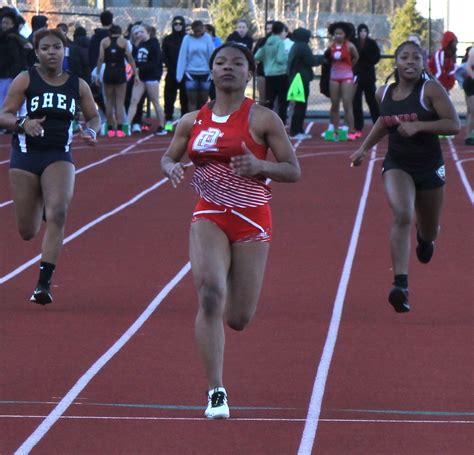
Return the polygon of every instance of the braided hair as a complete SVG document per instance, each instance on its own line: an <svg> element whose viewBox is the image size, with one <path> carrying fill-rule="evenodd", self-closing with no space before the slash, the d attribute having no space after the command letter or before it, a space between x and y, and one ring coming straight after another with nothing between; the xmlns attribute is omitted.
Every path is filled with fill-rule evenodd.
<svg viewBox="0 0 474 455"><path fill-rule="evenodd" d="M402 51L405 46L410 45L414 46L419 54L423 57L423 51L420 45L414 41L406 40L399 45L396 49L394 55L396 60L398 56ZM395 79L395 84L398 85L400 80L397 68L386 78L385 83L387 85L389 81L393 76ZM420 75L420 80L433 79L431 75L426 72L424 67Z"/></svg>

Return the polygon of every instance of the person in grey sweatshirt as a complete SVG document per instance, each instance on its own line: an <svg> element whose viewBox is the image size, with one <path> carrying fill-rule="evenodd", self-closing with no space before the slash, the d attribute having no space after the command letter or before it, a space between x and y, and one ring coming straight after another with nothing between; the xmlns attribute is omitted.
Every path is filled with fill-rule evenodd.
<svg viewBox="0 0 474 455"><path fill-rule="evenodd" d="M176 74L176 78L179 83L184 79L188 102L188 108L190 112L201 108L206 102L208 98L210 86L210 75L209 60L214 50L214 44L211 36L205 32L204 24L200 21L196 20L191 24L192 34L185 36L182 42L179 53Z"/></svg>

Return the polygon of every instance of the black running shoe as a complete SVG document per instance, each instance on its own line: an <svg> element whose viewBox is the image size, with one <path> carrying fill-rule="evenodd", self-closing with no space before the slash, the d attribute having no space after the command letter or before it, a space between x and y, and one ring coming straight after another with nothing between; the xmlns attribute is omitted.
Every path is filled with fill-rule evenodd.
<svg viewBox="0 0 474 455"><path fill-rule="evenodd" d="M426 241L422 239L419 235L418 230L416 235L417 241L416 254L419 261L424 264L429 263L433 255L434 249L434 242L430 241Z"/></svg>
<svg viewBox="0 0 474 455"><path fill-rule="evenodd" d="M38 285L34 291L30 299L30 301L38 304L45 305L53 302L51 291L50 293L49 285L48 287L46 287L42 286Z"/></svg>
<svg viewBox="0 0 474 455"><path fill-rule="evenodd" d="M401 313L410 311L410 306L408 300L409 292L407 288L404 288L396 286L390 291L388 298L389 303L394 307L395 311Z"/></svg>

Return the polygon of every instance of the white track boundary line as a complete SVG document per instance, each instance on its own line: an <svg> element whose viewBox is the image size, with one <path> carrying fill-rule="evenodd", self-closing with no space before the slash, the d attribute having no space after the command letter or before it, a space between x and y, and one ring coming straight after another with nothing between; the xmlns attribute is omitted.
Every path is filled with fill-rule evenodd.
<svg viewBox="0 0 474 455"><path fill-rule="evenodd" d="M68 243L96 225L126 208L136 202L168 181L169 179L165 177L148 188L135 196L131 199L112 210L104 214L85 225L64 239L63 244L64 245ZM39 254L4 276L0 278L0 284L3 284L34 264L41 258L41 254Z"/></svg>
<svg viewBox="0 0 474 455"><path fill-rule="evenodd" d="M87 385L94 377L108 362L132 337L143 325L173 288L181 281L191 268L190 264L188 261L175 276L152 301L145 310L118 340L89 368L45 419L15 452L15 455L21 455L28 454L31 450L43 437L47 432L57 421L78 396Z"/></svg>
<svg viewBox="0 0 474 455"><path fill-rule="evenodd" d="M374 147L371 152L371 158L368 164L363 191L360 199L359 206L356 216L348 250L344 264L335 300L331 319L323 351L317 371L302 437L298 451L298 455L311 455L316 435L327 378L336 342L341 319L344 302L357 245L370 186L372 178L375 159L375 154L376 148Z"/></svg>
<svg viewBox="0 0 474 455"><path fill-rule="evenodd" d="M474 205L474 192L464 171L462 164L463 160L459 160L452 138L448 138L448 142L453 161L454 161L462 182L469 198L472 205Z"/></svg>
<svg viewBox="0 0 474 455"><path fill-rule="evenodd" d="M209 421L209 419L201 417L170 417L148 416L76 416L72 415L66 416L62 415L57 419L72 420L119 420L142 421ZM382 423L425 424L474 424L474 421L468 420L434 420L378 419L327 419L319 419L320 422L339 423L374 423L378 424ZM252 418L250 417L246 418L232 417L232 422L240 421L265 422L304 422L305 418ZM45 415L0 415L0 419L42 419L48 417Z"/></svg>
<svg viewBox="0 0 474 455"><path fill-rule="evenodd" d="M153 137L153 135L151 135L140 139L131 144L127 147L119 152L108 156L100 160L91 163L74 171L76 175L81 173L93 167L97 166L126 153L137 146ZM0 208L7 206L13 203L13 200L9 200L0 203Z"/></svg>

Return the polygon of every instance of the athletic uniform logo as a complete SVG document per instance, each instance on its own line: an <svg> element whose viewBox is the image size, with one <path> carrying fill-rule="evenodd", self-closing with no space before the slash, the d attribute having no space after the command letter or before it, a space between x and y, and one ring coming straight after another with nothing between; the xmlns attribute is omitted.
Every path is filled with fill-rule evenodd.
<svg viewBox="0 0 474 455"><path fill-rule="evenodd" d="M436 172L436 173L441 180L445 181L446 177L445 168L445 166L443 165L437 169Z"/></svg>
<svg viewBox="0 0 474 455"><path fill-rule="evenodd" d="M192 150L200 153L207 152L218 152L220 148L216 147L218 138L223 136L224 134L220 129L211 127L206 130L201 131L196 138L193 143Z"/></svg>
<svg viewBox="0 0 474 455"><path fill-rule="evenodd" d="M63 110L69 110L70 114L75 114L76 106L75 99L71 98L68 104L66 95L58 93L53 93L47 92L37 96L33 97L30 101L30 112L34 112L39 108L45 109L46 108L55 108Z"/></svg>
<svg viewBox="0 0 474 455"><path fill-rule="evenodd" d="M413 122L418 120L417 114L416 113L412 113L410 114L402 114L387 116L382 116L382 120L385 125L385 126L389 127L393 126L398 125L402 122Z"/></svg>

